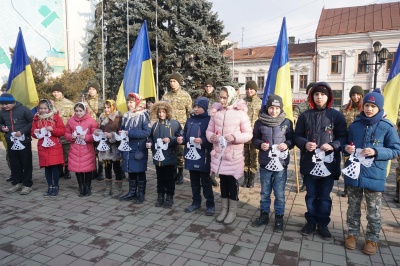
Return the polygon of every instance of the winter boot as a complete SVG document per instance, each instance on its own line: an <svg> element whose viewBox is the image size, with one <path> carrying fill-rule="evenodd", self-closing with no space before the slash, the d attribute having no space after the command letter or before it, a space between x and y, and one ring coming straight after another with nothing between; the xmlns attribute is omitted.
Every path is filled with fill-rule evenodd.
<svg viewBox="0 0 400 266"><path fill-rule="evenodd" d="M278 232L278 233L283 231L284 225L283 215L275 215L275 221L274 232Z"/></svg>
<svg viewBox="0 0 400 266"><path fill-rule="evenodd" d="M83 174L81 173L76 173L76 176L79 187L79 197L83 197L85 193L84 188Z"/></svg>
<svg viewBox="0 0 400 266"><path fill-rule="evenodd" d="M138 204L142 204L144 200L145 192L145 185L146 187L145 181L138 181L137 198L136 203Z"/></svg>
<svg viewBox="0 0 400 266"><path fill-rule="evenodd" d="M105 197L112 195L112 180L110 179L105 179L105 189L103 195Z"/></svg>
<svg viewBox="0 0 400 266"><path fill-rule="evenodd" d="M302 174L302 185L299 190L301 191L299 192L305 192L307 190L306 187L304 177Z"/></svg>
<svg viewBox="0 0 400 266"><path fill-rule="evenodd" d="M60 164L59 166L58 164L59 176L61 178L65 176L64 172L64 168L62 164Z"/></svg>
<svg viewBox="0 0 400 266"><path fill-rule="evenodd" d="M129 189L128 193L121 197L120 198L121 201L127 201L131 200L137 196L137 179L130 179L129 182Z"/></svg>
<svg viewBox="0 0 400 266"><path fill-rule="evenodd" d="M98 162L97 176L97 180L100 180L98 181L104 180L103 167L103 162L99 161Z"/></svg>
<svg viewBox="0 0 400 266"><path fill-rule="evenodd" d="M178 168L178 171L176 180L176 184L179 185L183 184L183 168Z"/></svg>
<svg viewBox="0 0 400 266"><path fill-rule="evenodd" d="M396 184L396 189L395 198L394 196L393 200L395 203L400 203L399 200L399 185L400 181L397 181Z"/></svg>
<svg viewBox="0 0 400 266"><path fill-rule="evenodd" d="M237 208L238 201L230 199L229 200L229 211L223 222L224 222L224 224L228 225L234 222L235 218L236 218Z"/></svg>
<svg viewBox="0 0 400 266"><path fill-rule="evenodd" d="M113 198L117 198L117 199L121 196L122 192L122 180L115 180L114 183L114 189L112 191L112 196Z"/></svg>
<svg viewBox="0 0 400 266"><path fill-rule="evenodd" d="M219 186L219 184L216 179L215 174L216 173L212 173L210 176L212 186L217 187Z"/></svg>
<svg viewBox="0 0 400 266"><path fill-rule="evenodd" d="M244 171L244 179L242 185L241 183L241 187L247 187L247 186L249 179L249 171Z"/></svg>
<svg viewBox="0 0 400 266"><path fill-rule="evenodd" d="M221 212L216 219L216 222L221 223L223 222L227 215L228 211L229 199L227 198L221 198L221 203L222 207Z"/></svg>
<svg viewBox="0 0 400 266"><path fill-rule="evenodd" d="M249 175L248 182L246 187L249 188L255 187L254 186L255 173L254 173L250 171L249 170Z"/></svg>
<svg viewBox="0 0 400 266"><path fill-rule="evenodd" d="M174 202L173 201L173 195L169 194L168 195L167 193L166 198L164 205L164 208L171 208Z"/></svg>
<svg viewBox="0 0 400 266"><path fill-rule="evenodd" d="M68 169L68 165L65 165L64 170L64 179L71 179L71 175ZM61 178L61 173L60 176Z"/></svg>
<svg viewBox="0 0 400 266"><path fill-rule="evenodd" d="M341 197L347 197L348 193L348 186L346 185L344 185L344 190L341 194Z"/></svg>
<svg viewBox="0 0 400 266"><path fill-rule="evenodd" d="M42 195L46 198L49 198L52 192L53 188L53 186L48 186L48 190Z"/></svg>
<svg viewBox="0 0 400 266"><path fill-rule="evenodd" d="M91 196L91 187L92 173L90 172L88 173L84 173L84 179L85 183L84 188L84 196Z"/></svg>
<svg viewBox="0 0 400 266"><path fill-rule="evenodd" d="M162 207L164 204L164 193L158 193L158 195L155 205L155 207Z"/></svg>
<svg viewBox="0 0 400 266"><path fill-rule="evenodd" d="M259 217L255 220L253 221L251 225L254 227L258 227L262 225L267 225L269 222L269 213L265 211L262 211L261 209L260 213L260 217Z"/></svg>
<svg viewBox="0 0 400 266"><path fill-rule="evenodd" d="M58 186L54 186L50 194L50 197L53 198L57 197L59 192L59 188Z"/></svg>

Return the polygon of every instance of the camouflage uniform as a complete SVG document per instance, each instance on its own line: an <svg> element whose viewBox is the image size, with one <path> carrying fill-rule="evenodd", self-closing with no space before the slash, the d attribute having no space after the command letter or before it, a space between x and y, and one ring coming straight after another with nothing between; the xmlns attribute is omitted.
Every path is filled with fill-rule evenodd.
<svg viewBox="0 0 400 266"><path fill-rule="evenodd" d="M308 100L305 101L300 103L301 104L296 105L293 111L293 115L294 125L297 121L297 120L301 113L302 113L310 109L310 107L308 103Z"/></svg>
<svg viewBox="0 0 400 266"><path fill-rule="evenodd" d="M366 231L366 239L375 242L379 242L379 235L381 227L381 216L380 211L382 204L382 192L377 192L367 189L360 188L356 187L348 186L349 194L349 202L354 203L348 205L347 218L348 234L357 237L360 235L360 228L361 220L360 222L361 212L361 205L364 193L366 202L367 212L367 216L366 216L368 223Z"/></svg>
<svg viewBox="0 0 400 266"><path fill-rule="evenodd" d="M54 106L58 111L59 115L63 121L64 125L66 125L68 120L73 116L74 112L73 107L74 109L74 103L64 97L60 98L62 99L54 99L53 102ZM68 165L68 155L70 147L70 143L64 138L66 137L61 137L62 145L63 149L64 161L65 165Z"/></svg>
<svg viewBox="0 0 400 266"><path fill-rule="evenodd" d="M202 96L207 98L209 101L208 110L210 110L212 105L216 102L220 101L219 100L219 98L214 88L214 91L211 93L210 94L206 92L204 92Z"/></svg>
<svg viewBox="0 0 400 266"><path fill-rule="evenodd" d="M98 94L96 96L92 97L88 96L86 99L88 105L88 109L92 118L99 122L98 118L99 118L104 109L104 103L102 99L100 98Z"/></svg>
<svg viewBox="0 0 400 266"><path fill-rule="evenodd" d="M163 95L162 100L166 100L172 105L173 111L172 119L177 120L180 124L183 129L186 121L189 117L192 109L192 100L189 94L180 87L176 92L170 91ZM178 151L177 155L178 157L177 168L184 168L184 162L183 153L184 145L178 145Z"/></svg>
<svg viewBox="0 0 400 266"><path fill-rule="evenodd" d="M244 148L245 162L244 171L246 174L249 170L251 174L255 174L257 172L258 164L258 150L252 145L251 140L250 141L244 144ZM254 97L245 97L244 99L246 103L248 108L248 112L247 113L249 117L251 124L252 128L254 127L254 123L258 118L262 103L261 99L256 95L252 96Z"/></svg>

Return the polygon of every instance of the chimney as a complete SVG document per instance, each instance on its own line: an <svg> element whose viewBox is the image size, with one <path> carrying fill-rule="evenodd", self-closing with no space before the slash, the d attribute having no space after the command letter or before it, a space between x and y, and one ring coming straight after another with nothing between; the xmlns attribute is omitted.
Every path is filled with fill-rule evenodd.
<svg viewBox="0 0 400 266"><path fill-rule="evenodd" d="M295 44L295 37L294 36L290 36L289 39L289 44Z"/></svg>
<svg viewBox="0 0 400 266"><path fill-rule="evenodd" d="M253 54L253 49L250 48L248 51L248 55L253 55L254 53Z"/></svg>

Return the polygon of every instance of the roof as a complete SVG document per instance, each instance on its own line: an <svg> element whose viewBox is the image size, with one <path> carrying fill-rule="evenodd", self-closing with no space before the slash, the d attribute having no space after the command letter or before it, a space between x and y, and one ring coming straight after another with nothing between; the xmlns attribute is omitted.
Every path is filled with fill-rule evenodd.
<svg viewBox="0 0 400 266"><path fill-rule="evenodd" d="M345 35L348 34L370 32L393 30L400 30L400 2L393 2L391 3L375 4L363 6L347 7L342 8L326 9L322 10L316 33L318 37L325 36Z"/></svg>
<svg viewBox="0 0 400 266"><path fill-rule="evenodd" d="M225 51L223 56L229 57L229 61L234 56L234 60L247 60L268 59L272 59L276 48L276 46L263 46L259 47L245 48L239 49L235 47L233 56L232 54L233 50L231 49ZM311 43L291 44L288 45L289 54L289 58L305 56L311 56L315 54L315 42L309 42Z"/></svg>

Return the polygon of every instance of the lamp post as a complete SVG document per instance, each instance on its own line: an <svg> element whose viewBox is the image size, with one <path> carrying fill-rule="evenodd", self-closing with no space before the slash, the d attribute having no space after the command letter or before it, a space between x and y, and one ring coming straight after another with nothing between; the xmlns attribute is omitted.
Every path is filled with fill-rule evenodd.
<svg viewBox="0 0 400 266"><path fill-rule="evenodd" d="M367 63L369 62L369 53L366 51L362 51L360 58L361 62L365 65L374 65L374 85L373 89L377 87L377 74L381 67L384 63L387 58L388 52L389 51L385 48L381 48L382 44L378 41L376 41L373 45L373 52L375 55L375 62L371 64ZM379 70L378 68L379 65Z"/></svg>

